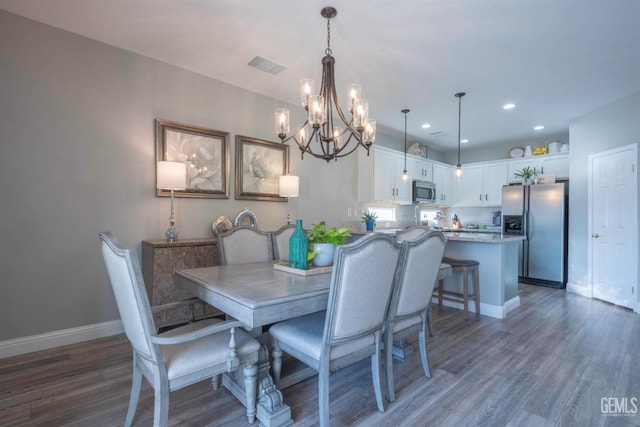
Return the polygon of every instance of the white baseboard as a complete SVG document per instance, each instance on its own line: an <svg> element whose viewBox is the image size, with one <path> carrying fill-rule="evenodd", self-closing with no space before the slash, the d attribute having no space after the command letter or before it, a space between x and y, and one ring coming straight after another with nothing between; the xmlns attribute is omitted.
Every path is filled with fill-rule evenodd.
<svg viewBox="0 0 640 427"><path fill-rule="evenodd" d="M484 303L480 304L481 315L484 315L500 319L505 318L508 313L520 306L520 300L519 296L517 296L507 301L501 306L492 305ZM463 310L463 304L444 300L442 304L445 306ZM471 300L469 302L469 312L476 313L475 301ZM432 301L437 304L438 298L434 296Z"/></svg>
<svg viewBox="0 0 640 427"><path fill-rule="evenodd" d="M592 293L591 289L587 286L581 286L571 283L567 283L566 286L566 291L572 293L585 297L590 298L592 298Z"/></svg>
<svg viewBox="0 0 640 427"><path fill-rule="evenodd" d="M0 359L52 348L119 334L124 332L121 320L112 321L89 325L19 338L4 341L0 341Z"/></svg>

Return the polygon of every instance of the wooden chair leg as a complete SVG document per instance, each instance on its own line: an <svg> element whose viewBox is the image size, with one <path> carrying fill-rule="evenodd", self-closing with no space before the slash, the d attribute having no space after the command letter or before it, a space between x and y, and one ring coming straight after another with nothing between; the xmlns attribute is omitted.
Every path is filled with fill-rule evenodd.
<svg viewBox="0 0 640 427"><path fill-rule="evenodd" d="M130 427L134 418L141 389L142 377L142 373L140 369L136 364L134 355L134 357L131 392L129 406L126 417L125 423L125 427Z"/></svg>
<svg viewBox="0 0 640 427"><path fill-rule="evenodd" d="M155 396L154 401L154 420L153 427L163 427L167 426L168 421L169 403L169 388L168 383L161 381L161 382L154 391Z"/></svg>
<svg viewBox="0 0 640 427"><path fill-rule="evenodd" d="M386 397L389 402L393 402L395 400L393 363L393 325L391 324L386 332L384 336L384 359L385 366L384 370L386 381Z"/></svg>
<svg viewBox="0 0 640 427"><path fill-rule="evenodd" d="M480 299L479 274L478 267L476 267L473 271L474 290L475 294L476 310L476 319L478 320L480 317Z"/></svg>
<svg viewBox="0 0 640 427"><path fill-rule="evenodd" d="M465 315L465 320L469 320L469 311L468 306L469 302L468 281L468 272L467 268L463 268L462 270L463 278L463 303Z"/></svg>
<svg viewBox="0 0 640 427"><path fill-rule="evenodd" d="M427 313L422 313L422 327L419 333L419 342L420 352L424 373L427 378L431 378L431 374L428 361L426 345L426 327Z"/></svg>
<svg viewBox="0 0 640 427"><path fill-rule="evenodd" d="M371 367L373 380L374 390L376 398L377 405L380 412L385 412L384 403L382 396L381 380L380 357L381 348L380 343L380 334L378 331L375 341L376 341L375 350L371 357Z"/></svg>
<svg viewBox="0 0 640 427"><path fill-rule="evenodd" d="M219 388L221 375L215 375L211 378L212 388L216 392Z"/></svg>
<svg viewBox="0 0 640 427"><path fill-rule="evenodd" d="M430 296L430 301L427 310L427 325L429 333L429 336L432 337L434 336L433 332L432 321L432 299Z"/></svg>
<svg viewBox="0 0 640 427"><path fill-rule="evenodd" d="M438 293L439 299L439 306L442 307L443 303L443 284L444 286L443 280L440 280L439 285Z"/></svg>
<svg viewBox="0 0 640 427"><path fill-rule="evenodd" d="M328 360L324 365L320 367L319 373L318 386L319 412L319 421L321 427L330 427L329 419L330 421L329 406L329 373Z"/></svg>

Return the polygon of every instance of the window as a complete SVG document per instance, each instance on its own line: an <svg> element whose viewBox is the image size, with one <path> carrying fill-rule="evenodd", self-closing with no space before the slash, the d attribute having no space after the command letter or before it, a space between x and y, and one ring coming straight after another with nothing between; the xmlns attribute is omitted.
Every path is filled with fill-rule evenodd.
<svg viewBox="0 0 640 427"><path fill-rule="evenodd" d="M377 214L377 222L386 221L396 221L396 212L395 208L391 207L368 207L369 211Z"/></svg>

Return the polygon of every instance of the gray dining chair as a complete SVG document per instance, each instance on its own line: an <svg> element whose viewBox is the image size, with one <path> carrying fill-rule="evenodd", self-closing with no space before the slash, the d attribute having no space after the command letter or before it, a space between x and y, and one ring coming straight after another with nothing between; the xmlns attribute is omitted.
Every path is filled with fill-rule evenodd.
<svg viewBox="0 0 640 427"><path fill-rule="evenodd" d="M396 232L396 239L400 242L407 240L413 240L433 231L426 226L418 225L405 228ZM451 276L452 274L452 268L448 265L443 263L440 267L438 275L439 286L442 286L442 280ZM429 332L429 336L433 337L432 305L429 304L427 311L427 327ZM432 298L430 296L430 303Z"/></svg>
<svg viewBox="0 0 640 427"><path fill-rule="evenodd" d="M217 235L220 263L224 265L244 264L248 263L267 262L273 260L273 249L271 233L262 231L250 226L238 226L227 232Z"/></svg>
<svg viewBox="0 0 640 427"><path fill-rule="evenodd" d="M273 346L273 367L274 381L279 385L283 350L318 371L319 420L321 426L329 426L329 373L368 357L371 359L371 369L378 410L384 413L384 403L382 398L380 357L382 330L394 280L397 275L396 269L402 245L391 236L374 233L365 236L353 243L337 247L334 259L327 310L277 323L269 329Z"/></svg>
<svg viewBox="0 0 640 427"><path fill-rule="evenodd" d="M100 236L102 253L125 332L133 348L133 370L131 394L125 425L130 427L134 417L144 376L154 390L154 426L167 426L169 410L169 393L208 378L214 379L222 373L236 371L242 367L245 388L246 412L250 424L256 418L257 366L260 343L241 329L242 323L238 321L223 321L215 318L188 324L161 334L156 333L137 255L134 249L122 249L111 232L102 232ZM215 390L218 382L213 382Z"/></svg>
<svg viewBox="0 0 640 427"><path fill-rule="evenodd" d="M394 340L403 338L418 330L420 352L424 373L427 378L431 377L426 348L427 314L431 301L431 296L437 279L446 242L442 233L430 231L412 240L405 240L405 249L401 258L399 268L400 273L394 287L385 321L384 343L385 363L385 372L387 388L387 398L391 401L395 401L392 348Z"/></svg>
<svg viewBox="0 0 640 427"><path fill-rule="evenodd" d="M276 231L271 233L272 238L273 252L274 256L274 260L289 260L289 240L295 229L295 224L286 224Z"/></svg>

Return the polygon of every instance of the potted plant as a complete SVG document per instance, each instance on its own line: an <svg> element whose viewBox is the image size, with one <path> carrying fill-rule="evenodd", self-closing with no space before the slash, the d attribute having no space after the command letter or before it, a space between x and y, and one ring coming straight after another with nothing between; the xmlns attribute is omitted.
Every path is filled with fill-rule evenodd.
<svg viewBox="0 0 640 427"><path fill-rule="evenodd" d="M312 224L312 228L308 232L310 246L309 259L312 259L315 266L327 266L332 264L334 254L335 246L344 244L344 238L351 236L347 228L343 227L339 228L333 227L328 229L324 220L316 224Z"/></svg>
<svg viewBox="0 0 640 427"><path fill-rule="evenodd" d="M529 166L524 166L521 170L514 173L515 176L522 179L524 184L528 184L531 178L534 174L534 170Z"/></svg>
<svg viewBox="0 0 640 427"><path fill-rule="evenodd" d="M368 210L362 212L361 218L364 223L365 223L366 229L368 231L373 231L376 222L377 216L377 214Z"/></svg>

